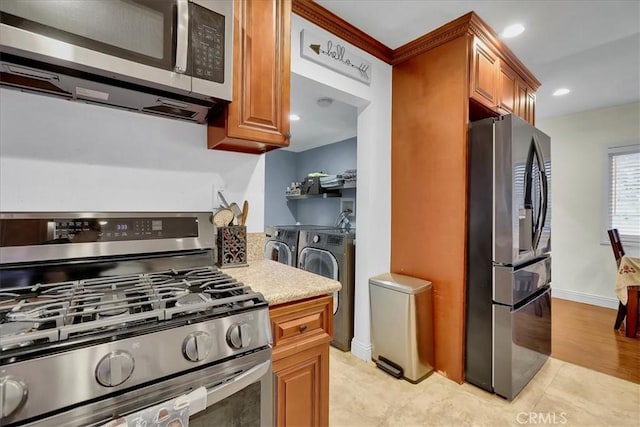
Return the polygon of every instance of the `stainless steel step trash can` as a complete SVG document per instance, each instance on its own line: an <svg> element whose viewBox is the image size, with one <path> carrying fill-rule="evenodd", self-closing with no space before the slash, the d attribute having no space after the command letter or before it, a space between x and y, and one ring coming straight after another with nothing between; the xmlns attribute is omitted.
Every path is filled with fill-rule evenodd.
<svg viewBox="0 0 640 427"><path fill-rule="evenodd" d="M433 294L431 282L413 277L392 273L387 273L369 278L372 346L372 357L377 366L397 378L402 377L415 384L425 378L433 369L434 362L433 329Z"/></svg>

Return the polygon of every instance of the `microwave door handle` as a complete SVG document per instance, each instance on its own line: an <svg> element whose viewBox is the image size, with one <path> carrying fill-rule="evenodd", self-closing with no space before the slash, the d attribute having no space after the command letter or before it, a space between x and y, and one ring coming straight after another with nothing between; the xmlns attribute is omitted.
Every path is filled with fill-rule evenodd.
<svg viewBox="0 0 640 427"><path fill-rule="evenodd" d="M177 73L182 74L186 72L187 67L188 45L189 12L189 7L188 0L176 0L177 12L176 48L176 55L174 71Z"/></svg>

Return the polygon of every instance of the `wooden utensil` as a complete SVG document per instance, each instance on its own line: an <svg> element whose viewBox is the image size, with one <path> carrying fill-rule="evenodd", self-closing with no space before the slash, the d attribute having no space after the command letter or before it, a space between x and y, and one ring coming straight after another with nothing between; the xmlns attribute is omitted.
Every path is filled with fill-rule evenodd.
<svg viewBox="0 0 640 427"><path fill-rule="evenodd" d="M241 220L241 225L244 226L246 225L246 221L248 213L249 207L248 201L246 199L243 203L242 213Z"/></svg>

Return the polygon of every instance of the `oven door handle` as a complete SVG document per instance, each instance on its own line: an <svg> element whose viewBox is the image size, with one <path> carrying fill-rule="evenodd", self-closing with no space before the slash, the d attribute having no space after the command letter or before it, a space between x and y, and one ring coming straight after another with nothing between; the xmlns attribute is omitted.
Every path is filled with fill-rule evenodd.
<svg viewBox="0 0 640 427"><path fill-rule="evenodd" d="M176 52L174 72L182 74L186 73L187 67L188 41L189 15L189 7L188 0L176 0L177 27L176 32Z"/></svg>
<svg viewBox="0 0 640 427"><path fill-rule="evenodd" d="M269 372L271 365L271 361L269 360L250 369L220 385L207 390L206 406L194 404L190 405L189 412L190 416L238 392L248 386L260 380L263 376Z"/></svg>

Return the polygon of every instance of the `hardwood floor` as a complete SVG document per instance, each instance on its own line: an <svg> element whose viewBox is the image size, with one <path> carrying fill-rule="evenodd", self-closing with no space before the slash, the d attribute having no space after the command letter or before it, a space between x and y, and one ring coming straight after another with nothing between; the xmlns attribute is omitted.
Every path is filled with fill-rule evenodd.
<svg viewBox="0 0 640 427"><path fill-rule="evenodd" d="M560 299L552 298L552 357L610 375L640 384L640 339L637 335L635 339L624 337L624 331L614 331L613 327L616 316L616 310Z"/></svg>

